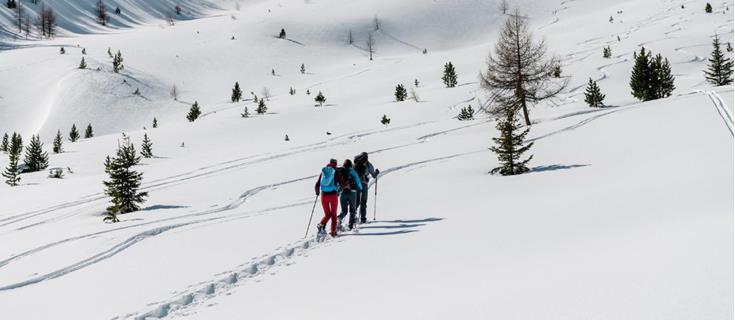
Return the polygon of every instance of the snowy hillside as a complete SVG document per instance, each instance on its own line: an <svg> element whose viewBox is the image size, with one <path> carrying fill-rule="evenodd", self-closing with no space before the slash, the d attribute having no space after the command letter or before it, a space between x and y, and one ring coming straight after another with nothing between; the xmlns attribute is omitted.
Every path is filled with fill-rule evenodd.
<svg viewBox="0 0 735 320"><path fill-rule="evenodd" d="M38 133L50 155L50 167L69 168L63 179L50 179L45 171L22 174L19 187L0 186L0 319L323 319L337 316L364 319L733 319L733 85L713 87L703 78L714 34L733 42L733 0L713 3L713 13L704 13L705 1L512 0L510 4L528 16L533 32L562 63L562 76L569 85L558 98L531 108L531 173L508 177L486 174L499 163L489 148L498 134L493 118L479 112L470 122L455 119L461 107L487 108L489 99L478 80L506 15L499 11L499 1L475 0L142 1L115 0L123 13L104 28L94 21L94 1L47 1L57 13L60 35L52 40L14 39L13 11L0 7L0 134L20 132L25 142ZM382 175L371 185L368 213L377 220L322 243L313 238L322 211L318 203L311 225L306 226L315 200L313 188L321 169L330 158L350 159L365 150ZM142 189L150 194L141 211L120 215L120 223L101 222L110 200L103 191L105 157L115 152L124 133L139 149L144 133L152 139L154 156L134 168L144 174ZM634 55L643 46L670 59L677 89L670 98L641 102L631 96L629 83ZM50 152L56 130L66 136L73 123L82 131L90 123L96 137L63 143L64 153ZM596 80L606 95L606 108L587 108L583 94L589 78ZM450 60L457 69L459 86L447 89L441 80L443 65ZM420 101L395 102L394 89L398 83L414 90ZM267 114L257 115L251 92L263 98L264 87L271 91ZM107 48L124 56L124 70L115 74ZM202 107L202 117L191 123L185 118L194 100ZM185 14L171 26L164 21L177 3ZM235 81L244 89L244 102L229 102ZM375 61L369 61L365 42L371 31L375 38ZM314 107L318 91L327 98L325 107ZM8 166L8 156L2 153L0 168ZM606 46L611 46L612 57L602 58ZM379 123L384 114L392 120L387 126ZM77 68L84 57L88 68ZM240 116L246 106L252 116Z"/></svg>

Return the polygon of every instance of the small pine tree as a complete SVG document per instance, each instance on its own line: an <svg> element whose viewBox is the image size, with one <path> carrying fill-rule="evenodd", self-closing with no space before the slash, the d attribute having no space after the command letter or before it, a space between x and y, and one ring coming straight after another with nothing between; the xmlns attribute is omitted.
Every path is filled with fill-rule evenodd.
<svg viewBox="0 0 735 320"><path fill-rule="evenodd" d="M606 46L608 47L603 48L603 57L606 58L611 58L612 54L610 46Z"/></svg>
<svg viewBox="0 0 735 320"><path fill-rule="evenodd" d="M148 133L146 133L143 140L141 150L141 155L145 158L149 158L153 157L152 150L152 143L147 134Z"/></svg>
<svg viewBox="0 0 735 320"><path fill-rule="evenodd" d="M155 128L159 127L158 126L158 122L156 117L155 116L152 123L152 127Z"/></svg>
<svg viewBox="0 0 735 320"><path fill-rule="evenodd" d="M603 100L605 99L605 95L601 93L600 89L596 82L590 78L588 84L587 88L585 92L585 102L591 107L604 107Z"/></svg>
<svg viewBox="0 0 735 320"><path fill-rule="evenodd" d="M496 127L500 133L499 137L492 139L497 145L488 149L497 154L500 166L491 170L492 174L499 173L504 176L521 174L529 171L526 165L533 157L533 155L524 160L520 160L522 155L526 152L533 146L534 142L524 145L525 137L529 132L528 128L520 132L521 126L516 116L519 106L512 101L502 101L504 114L504 118L498 120Z"/></svg>
<svg viewBox="0 0 735 320"><path fill-rule="evenodd" d="M60 54L64 55L66 52L65 48L63 47L61 47L60 50Z"/></svg>
<svg viewBox="0 0 735 320"><path fill-rule="evenodd" d="M119 73L123 68L124 70L123 59L120 51L118 50L113 59L113 70L115 73Z"/></svg>
<svg viewBox="0 0 735 320"><path fill-rule="evenodd" d="M82 57L81 61L78 68L81 69L86 69L87 67L87 65L84 57Z"/></svg>
<svg viewBox="0 0 735 320"><path fill-rule="evenodd" d="M69 134L69 139L71 142L75 142L79 139L80 135L74 123Z"/></svg>
<svg viewBox="0 0 735 320"><path fill-rule="evenodd" d="M733 48L731 42L727 42L726 47L726 51L729 52L733 52Z"/></svg>
<svg viewBox="0 0 735 320"><path fill-rule="evenodd" d="M201 115L201 111L197 101L195 101L186 117L189 122L193 122Z"/></svg>
<svg viewBox="0 0 735 320"><path fill-rule="evenodd" d="M91 123L89 123L85 130L85 133L84 138L87 139L94 137L94 134L93 129Z"/></svg>
<svg viewBox="0 0 735 320"><path fill-rule="evenodd" d="M83 48L81 52L83 54L81 55L86 55L87 53L86 52L86 48Z"/></svg>
<svg viewBox="0 0 735 320"><path fill-rule="evenodd" d="M7 133L4 133L2 140L2 143L0 143L0 151L7 152L8 152L9 144L9 137Z"/></svg>
<svg viewBox="0 0 735 320"><path fill-rule="evenodd" d="M552 75L556 78L560 78L561 76L562 71L561 66L557 64L556 66L555 64L552 70Z"/></svg>
<svg viewBox="0 0 735 320"><path fill-rule="evenodd" d="M455 69L452 63L450 62L449 62L445 64L442 79L447 88L452 88L456 86L457 84L457 77Z"/></svg>
<svg viewBox="0 0 735 320"><path fill-rule="evenodd" d="M38 135L32 136L30 144L26 148L26 152L24 162L28 171L30 172L34 172L42 170L48 167L48 154L43 151L43 146Z"/></svg>
<svg viewBox="0 0 735 320"><path fill-rule="evenodd" d="M390 124L391 120L390 118L389 118L384 114L381 119L380 123L386 126Z"/></svg>
<svg viewBox="0 0 735 320"><path fill-rule="evenodd" d="M462 108L458 116L457 115L457 119L461 121L470 120L474 120L474 109L470 106L466 107L468 108Z"/></svg>
<svg viewBox="0 0 735 320"><path fill-rule="evenodd" d="M705 72L705 79L711 84L715 86L724 86L733 83L733 60L725 55L720 48L720 41L718 35L715 35L713 42L713 50L711 56L708 61L708 68Z"/></svg>
<svg viewBox="0 0 735 320"><path fill-rule="evenodd" d="M247 107L244 107L244 110L242 114L241 112L241 116L244 118L248 118L250 115L250 114Z"/></svg>
<svg viewBox="0 0 735 320"><path fill-rule="evenodd" d="M5 183L12 187L17 186L20 180L18 172L18 162L19 156L11 152L9 155L9 160L8 165L2 175L5 179L6 177Z"/></svg>
<svg viewBox="0 0 735 320"><path fill-rule="evenodd" d="M61 130L57 130L56 132L56 136L54 139L54 153L60 153L64 152L64 139L61 135Z"/></svg>
<svg viewBox="0 0 735 320"><path fill-rule="evenodd" d="M139 91L139 87L138 89L137 87L133 94L136 95L140 96L141 94L140 89Z"/></svg>
<svg viewBox="0 0 735 320"><path fill-rule="evenodd" d="M107 209L108 214L103 221L108 222L117 222L117 214L123 214L139 210L138 204L144 202L148 192L138 192L143 176L143 174L131 169L136 163L135 159L140 160L135 155L135 151L133 146L127 138L123 143L118 149L116 157L112 158L108 156L105 162L105 171L109 176L109 180L103 182L105 189L105 194L111 197L112 204Z"/></svg>
<svg viewBox="0 0 735 320"><path fill-rule="evenodd" d="M303 74L307 73L306 72L305 65L303 64L301 64L300 68L300 72Z"/></svg>
<svg viewBox="0 0 735 320"><path fill-rule="evenodd" d="M258 106L256 109L257 114L265 114L267 111L267 107L265 102L264 99L260 98L258 102Z"/></svg>
<svg viewBox="0 0 735 320"><path fill-rule="evenodd" d="M13 133L12 137L10 142L9 153L14 154L19 158L23 148L23 143L21 135L16 133Z"/></svg>
<svg viewBox="0 0 735 320"><path fill-rule="evenodd" d="M292 87L290 87L289 92L290 95L295 95L296 92L294 88Z"/></svg>
<svg viewBox="0 0 735 320"><path fill-rule="evenodd" d="M405 100L407 97L407 92L405 88L402 84L398 84L395 89L395 94L396 101L400 102Z"/></svg>
<svg viewBox="0 0 735 320"><path fill-rule="evenodd" d="M238 82L236 82L234 87L232 90L231 100L233 103L238 102L242 99L242 91L240 87Z"/></svg>
<svg viewBox="0 0 735 320"><path fill-rule="evenodd" d="M414 82L415 86L415 87L419 87L419 80L417 79L416 78Z"/></svg>
<svg viewBox="0 0 735 320"><path fill-rule="evenodd" d="M114 58L114 56L111 50L112 49L108 47L108 48L107 52L109 57L112 58Z"/></svg>
<svg viewBox="0 0 735 320"><path fill-rule="evenodd" d="M705 8L705 12L708 13L712 13L712 9L713 11L711 4L708 2L707 1Z"/></svg>
<svg viewBox="0 0 735 320"><path fill-rule="evenodd" d="M286 38L286 34L285 29L282 28L279 34L279 38L284 39Z"/></svg>
<svg viewBox="0 0 735 320"><path fill-rule="evenodd" d="M323 106L323 105L326 101L326 99L322 92L320 90L315 98L315 102L316 102L320 105L318 106Z"/></svg>

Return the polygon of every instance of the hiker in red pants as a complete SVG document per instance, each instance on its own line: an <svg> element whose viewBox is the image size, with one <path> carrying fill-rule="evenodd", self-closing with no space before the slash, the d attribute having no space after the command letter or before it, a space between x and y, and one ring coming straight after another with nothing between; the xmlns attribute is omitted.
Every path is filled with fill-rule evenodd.
<svg viewBox="0 0 735 320"><path fill-rule="evenodd" d="M331 219L331 230L330 234L333 238L337 236L337 211L339 199L339 190L336 179L336 175L337 159L331 159L329 163L323 168L315 186L315 191L317 196L321 194L321 201L324 212L324 216L321 221L317 226L319 235L326 233L325 228L327 222Z"/></svg>

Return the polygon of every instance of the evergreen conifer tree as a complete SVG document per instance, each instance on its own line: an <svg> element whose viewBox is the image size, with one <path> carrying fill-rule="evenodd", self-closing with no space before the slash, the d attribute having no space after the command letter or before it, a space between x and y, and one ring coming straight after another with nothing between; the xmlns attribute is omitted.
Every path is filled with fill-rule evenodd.
<svg viewBox="0 0 735 320"><path fill-rule="evenodd" d="M113 70L115 73L119 73L123 68L124 70L123 59L120 51L118 50L113 59Z"/></svg>
<svg viewBox="0 0 735 320"><path fill-rule="evenodd" d="M0 151L7 152L8 152L9 144L9 137L7 133L4 133L2 140L2 141L0 144Z"/></svg>
<svg viewBox="0 0 735 320"><path fill-rule="evenodd" d="M608 46L603 49L603 57L606 58L611 58L612 54L610 46Z"/></svg>
<svg viewBox="0 0 735 320"><path fill-rule="evenodd" d="M153 157L152 150L152 143L147 134L148 133L146 133L143 140L141 150L141 155L145 158L149 158Z"/></svg>
<svg viewBox="0 0 735 320"><path fill-rule="evenodd" d="M86 69L87 67L87 65L84 57L82 57L80 64L78 68L81 69Z"/></svg>
<svg viewBox="0 0 735 320"><path fill-rule="evenodd" d="M326 99L322 92L320 90L315 98L315 102L316 102L320 105L318 106L323 106L323 105L326 101Z"/></svg>
<svg viewBox="0 0 735 320"><path fill-rule="evenodd" d="M596 82L590 78L585 93L585 102L591 107L600 107L604 106L602 101L605 99L605 95L601 93L600 89Z"/></svg>
<svg viewBox="0 0 735 320"><path fill-rule="evenodd" d="M84 138L89 139L87 138L92 138L94 136L93 129L91 125L91 123L89 123L85 130L85 133Z"/></svg>
<svg viewBox="0 0 735 320"><path fill-rule="evenodd" d="M650 100L649 88L652 77L650 62L650 53L646 52L645 48L642 47L639 54L634 53L634 60L635 60L630 82L630 86L632 90L632 95L642 101Z"/></svg>
<svg viewBox="0 0 735 320"><path fill-rule="evenodd" d="M19 156L13 152L9 152L9 160L8 165L2 174L3 177L6 178L5 183L12 187L17 185L21 178L18 175L18 162Z"/></svg>
<svg viewBox="0 0 735 320"><path fill-rule="evenodd" d="M720 41L718 35L715 35L713 42L713 50L710 58L709 59L708 68L705 72L705 79L711 84L715 86L721 86L728 85L733 83L733 60L725 56L725 55L720 48Z"/></svg>
<svg viewBox="0 0 735 320"><path fill-rule="evenodd" d="M258 102L258 106L256 109L257 114L265 114L267 111L267 107L263 98L260 98Z"/></svg>
<svg viewBox="0 0 735 320"><path fill-rule="evenodd" d="M290 95L295 95L296 92L294 88L292 87L290 87L289 92Z"/></svg>
<svg viewBox="0 0 735 320"><path fill-rule="evenodd" d="M674 80L675 80L671 70L670 64L667 58L664 58L658 53L652 63L654 75L654 80L652 84L652 91L650 95L651 99L656 99L665 98L671 96L675 88Z"/></svg>
<svg viewBox="0 0 735 320"><path fill-rule="evenodd" d="M529 171L527 164L533 157L533 155L524 160L520 160L523 153L527 152L533 146L533 142L524 145L525 137L529 132L528 128L520 132L521 125L516 116L519 105L512 99L504 99L501 102L503 106L504 117L498 120L496 127L500 133L499 137L492 139L497 144L489 149L497 154L500 166L491 170L492 174L499 173L504 176L521 174Z"/></svg>
<svg viewBox="0 0 735 320"><path fill-rule="evenodd" d="M158 126L158 122L156 117L154 117L152 125L153 128L157 128Z"/></svg>
<svg viewBox="0 0 735 320"><path fill-rule="evenodd" d="M389 118L384 114L380 121L381 123L382 124L386 126L390 124L391 120L390 118Z"/></svg>
<svg viewBox="0 0 735 320"><path fill-rule="evenodd" d="M42 170L48 167L48 154L43 151L43 146L38 135L34 135L31 139L30 144L26 148L26 152L24 162L29 172L34 172Z"/></svg>
<svg viewBox="0 0 735 320"><path fill-rule="evenodd" d="M143 176L143 174L131 169L137 162L131 160L131 154L135 160L135 151L133 146L128 139L125 139L123 144L119 146L116 157L111 158L108 156L105 162L105 171L109 176L109 180L103 182L106 194L111 197L112 204L107 209L108 214L103 221L108 222L117 222L117 214L123 214L139 210L139 204L145 201L145 197L147 197L147 192L138 192Z"/></svg>
<svg viewBox="0 0 735 320"><path fill-rule="evenodd" d="M248 118L250 114L247 107L244 107L244 110L242 114L241 112L241 116L244 118Z"/></svg>
<svg viewBox="0 0 735 320"><path fill-rule="evenodd" d="M86 48L83 48L81 52L83 54L81 55L86 55Z"/></svg>
<svg viewBox="0 0 735 320"><path fill-rule="evenodd" d="M238 82L236 82L234 87L232 90L231 100L234 104L234 102L239 102L242 98L242 91L240 87Z"/></svg>
<svg viewBox="0 0 735 320"><path fill-rule="evenodd" d="M63 152L63 138L60 132L60 130L57 130L57 134L54 139L53 144L53 152L58 154Z"/></svg>
<svg viewBox="0 0 735 320"><path fill-rule="evenodd" d="M286 38L286 34L285 29L282 28L279 34L279 38L284 39Z"/></svg>
<svg viewBox="0 0 735 320"><path fill-rule="evenodd" d="M69 134L69 139L71 142L75 142L79 139L80 135L74 123Z"/></svg>
<svg viewBox="0 0 735 320"><path fill-rule="evenodd" d="M408 96L407 92L405 88L402 84L398 84L395 89L395 94L396 101L404 101L407 97Z"/></svg>
<svg viewBox="0 0 735 320"><path fill-rule="evenodd" d="M112 53L111 48L108 47L107 53L109 54L107 55L111 58L114 58L114 55Z"/></svg>
<svg viewBox="0 0 735 320"><path fill-rule="evenodd" d="M452 63L450 62L449 62L445 64L443 73L442 80L446 86L446 87L451 88L456 86L457 84L457 77L455 69Z"/></svg>
<svg viewBox="0 0 735 320"><path fill-rule="evenodd" d="M65 48L63 47L61 47L60 50L60 54L64 55L66 52Z"/></svg>
<svg viewBox="0 0 735 320"><path fill-rule="evenodd" d="M306 71L305 66L304 64L301 64L300 68L300 72L303 74L305 74Z"/></svg>
<svg viewBox="0 0 735 320"><path fill-rule="evenodd" d="M9 149L9 153L15 154L18 158L19 158L23 148L23 143L21 135L16 133L13 133L11 140Z"/></svg>
<svg viewBox="0 0 735 320"><path fill-rule="evenodd" d="M190 122L194 122L201 114L201 111L197 101L195 101L186 117Z"/></svg>
<svg viewBox="0 0 735 320"><path fill-rule="evenodd" d="M705 12L708 13L712 13L712 7L710 3L708 2L707 1L705 8Z"/></svg>

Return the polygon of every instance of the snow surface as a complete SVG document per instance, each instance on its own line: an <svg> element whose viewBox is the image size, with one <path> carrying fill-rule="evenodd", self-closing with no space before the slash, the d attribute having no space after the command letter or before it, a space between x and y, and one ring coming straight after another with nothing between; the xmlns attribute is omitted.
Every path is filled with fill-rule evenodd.
<svg viewBox="0 0 735 320"><path fill-rule="evenodd" d="M125 319L166 318L209 319L318 319L347 316L356 319L733 319L733 86L711 88L702 77L714 32L733 41L733 0L714 3L715 14L705 14L703 1L510 1L528 14L537 37L546 39L551 53L560 57L570 87L558 100L532 108L533 171L522 176L504 177L486 174L498 161L487 149L497 132L487 116L464 122L453 119L462 107L484 108L487 99L477 80L503 20L495 1L348 0L272 1L225 1L187 1L187 16L171 27L163 20L175 1L117 1L129 18L102 29L89 19L92 1L53 1L64 36L49 41L13 39L11 12L0 7L0 85L0 132L40 133L49 151L54 132L93 123L97 137L64 144L65 153L51 156L50 167L72 168L62 180L47 178L47 172L23 174L21 187L0 187L0 319ZM311 235L303 240L314 198L312 189L319 169L330 158L350 158L364 150L381 171L376 222L361 226L361 231L317 244ZM103 193L103 159L114 152L123 131L139 146L145 132L152 138L156 157L142 161L143 189L151 194L142 211L121 216L120 224L102 224L102 214L109 200ZM642 45L671 59L677 88L673 97L641 104L630 95L628 83L633 53ZM611 107L591 110L581 101L588 78L597 79ZM250 90L261 96L263 86L272 90L268 114L245 119L239 116L245 106L254 114ZM420 102L393 102L393 90L398 82L410 87L418 78ZM375 62L368 61L363 43L376 15L380 21ZM460 86L447 90L440 81L442 65L451 60L458 70ZM125 70L113 74L107 48L123 52ZM202 105L203 117L191 124L184 117L194 99ZM229 103L230 90L236 80L244 88L246 102ZM326 107L314 107L313 97L322 90L327 98ZM76 69L85 47L88 70ZM602 59L602 47L611 45L614 58ZM180 90L179 102L168 97L173 84ZM388 127L378 123L384 113L393 119ZM350 28L356 40L352 46L346 42ZM289 39L275 38L284 27ZM152 117L159 119L159 128L151 129Z"/></svg>

